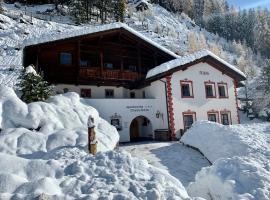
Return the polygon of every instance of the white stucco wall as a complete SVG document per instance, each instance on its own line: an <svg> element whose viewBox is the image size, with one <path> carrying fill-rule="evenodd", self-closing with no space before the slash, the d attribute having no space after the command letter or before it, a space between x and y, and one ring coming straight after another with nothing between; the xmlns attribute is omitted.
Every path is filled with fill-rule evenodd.
<svg viewBox="0 0 270 200"><path fill-rule="evenodd" d="M224 74L220 71L211 66L206 63L200 63L188 68L184 71L180 71L176 72L172 75L172 85L173 107L175 123L175 127L177 135L179 138L180 129L184 129L183 121L183 117L182 113L190 110L191 111L196 112L196 116L197 120L208 120L207 112L213 110L221 112L225 109L231 112L232 123L234 124L238 123L236 103L234 88L234 80L230 77ZM181 91L180 80L189 80L193 81L194 98L181 98ZM204 82L209 81L215 82L217 98L206 98L205 90L205 86ZM227 83L228 87L228 94L229 98L225 99L220 99L218 96L218 89L217 82L223 82ZM204 72L208 72L208 74L201 74L200 71Z"/></svg>
<svg viewBox="0 0 270 200"><path fill-rule="evenodd" d="M230 77L206 63L199 63L183 71L179 71L174 73L171 80L172 87L173 107L175 128L177 137L180 135L180 129L184 129L183 120L183 112L196 112L196 120L208 120L207 112L215 110L219 112L219 120L220 118L220 111L226 110L231 112L232 125L238 123L236 103L234 87L234 80ZM151 122L152 128L152 133L148 133L149 131L149 127L140 127L141 136L148 136L153 133L155 129L168 129L168 122L166 96L164 84L160 79L151 83L150 85L138 90L130 90L122 87L102 86L98 87L94 86L57 85L56 91L63 92L63 88L67 88L71 91L79 93L81 88L91 88L91 99L87 99L87 102L98 110L101 116L105 119L110 122L111 116L116 113L122 117L123 121L123 130L119 131L121 143L130 141L129 129L132 120L138 116L146 116ZM194 98L183 98L182 99L180 81L188 80L193 82L193 86ZM215 82L216 93L217 97L215 98L206 98L204 83L208 81ZM228 89L228 94L229 98L222 99L218 97L218 83L221 82L227 83ZM114 89L114 98L110 99L105 99L105 89ZM130 92L135 92L135 99L130 99ZM160 118L156 117L156 112L160 112ZM145 99L142 98L143 91L145 91ZM136 107L133 109L129 108L131 107ZM201 72L208 72L206 73L199 73Z"/></svg>
<svg viewBox="0 0 270 200"><path fill-rule="evenodd" d="M156 112L159 107L158 101L155 99L87 99L87 104L88 104L96 108L99 112L101 117L110 122L111 116L116 113L121 116L122 120L123 129L120 131L118 131L120 135L120 142L130 142L130 125L133 119L139 116L143 116L149 119L152 127L152 132L150 132L148 125L147 129L149 129L145 131L146 127L140 127L141 136L148 137L152 134L154 137L153 131L156 129L164 129L164 120L161 118L156 118Z"/></svg>
<svg viewBox="0 0 270 200"><path fill-rule="evenodd" d="M77 85L59 84L57 86L56 84L55 92L58 93L63 93L64 88L68 88L69 92L75 92L79 94L80 94L81 89L91 89L91 98L105 98L105 89L113 89L114 91L114 98L126 98L125 94L126 95L127 94L126 89L122 87L104 86L99 86L81 85L75 86Z"/></svg>

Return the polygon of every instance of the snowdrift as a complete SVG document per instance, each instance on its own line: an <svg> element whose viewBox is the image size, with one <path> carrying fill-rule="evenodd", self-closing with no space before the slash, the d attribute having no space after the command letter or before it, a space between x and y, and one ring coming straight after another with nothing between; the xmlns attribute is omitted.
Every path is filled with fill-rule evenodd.
<svg viewBox="0 0 270 200"><path fill-rule="evenodd" d="M44 197L51 199L123 199L187 199L188 195L179 181L165 173L151 166L145 161L133 158L128 154L116 152L98 153L95 157L91 156L81 149L68 147L64 147L48 153L39 159L27 159L5 154L0 154L1 159L0 166L0 199L33 199L38 197L43 194Z"/></svg>
<svg viewBox="0 0 270 200"><path fill-rule="evenodd" d="M0 137L0 199L35 199L39 198L48 199L121 199L125 200L136 199L190 199L185 189L180 182L165 171L160 170L150 165L144 160L133 158L128 153L112 151L119 139L116 129L107 122L100 118L98 112L92 107L88 105L74 93L70 93L53 97L46 102L35 102L27 105L19 99L11 88L0 86L0 122L1 126ZM96 126L99 153L95 156L89 155L86 150L87 142L87 119L90 114L94 117Z"/></svg>
<svg viewBox="0 0 270 200"><path fill-rule="evenodd" d="M191 196L200 196L209 199L217 199L226 200L231 199L235 200L242 199L254 199L263 200L270 199L270 142L270 124L266 123L226 126L210 122L202 122L204 121L195 123L191 129L182 137L181 141L186 144L190 145L199 149L213 164L212 166L204 168L195 176L195 182L190 184L188 188L188 191Z"/></svg>
<svg viewBox="0 0 270 200"><path fill-rule="evenodd" d="M119 135L116 129L100 117L96 109L84 103L77 93L69 93L62 95L58 95L51 98L46 102L36 102L27 105L19 99L15 93L11 88L0 86L0 127L2 130L0 143L1 145L0 149L6 146L3 151L10 152L16 152L29 154L38 151L43 151L51 150L60 146L87 146L87 124L88 116L91 115L94 117L96 126L97 138L99 142L98 149L100 151L104 151L111 150L115 147L119 140ZM13 145L9 144L13 141Z"/></svg>

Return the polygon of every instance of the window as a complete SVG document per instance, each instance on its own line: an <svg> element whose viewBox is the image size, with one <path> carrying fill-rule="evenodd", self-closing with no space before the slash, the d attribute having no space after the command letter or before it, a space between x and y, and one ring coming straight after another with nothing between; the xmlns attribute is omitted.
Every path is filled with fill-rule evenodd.
<svg viewBox="0 0 270 200"><path fill-rule="evenodd" d="M195 97L193 95L193 88L192 81L180 81L181 87L181 94L182 98L191 98Z"/></svg>
<svg viewBox="0 0 270 200"><path fill-rule="evenodd" d="M206 98L214 98L216 97L215 84L216 83L212 82L208 81L210 82L205 82L205 86Z"/></svg>
<svg viewBox="0 0 270 200"><path fill-rule="evenodd" d="M209 112L207 113L208 115L208 121L215 122L219 122L219 113L217 112Z"/></svg>
<svg viewBox="0 0 270 200"><path fill-rule="evenodd" d="M91 98L91 89L81 89L81 97L84 98Z"/></svg>
<svg viewBox="0 0 270 200"><path fill-rule="evenodd" d="M114 90L112 89L106 89L105 92L105 97L108 98L114 98Z"/></svg>
<svg viewBox="0 0 270 200"><path fill-rule="evenodd" d="M136 72L137 67L134 65L129 65L128 68L129 71Z"/></svg>
<svg viewBox="0 0 270 200"><path fill-rule="evenodd" d="M231 123L231 113L229 112L221 112L221 123L224 125L230 125Z"/></svg>
<svg viewBox="0 0 270 200"><path fill-rule="evenodd" d="M196 113L194 112L189 113L189 112L187 113L183 113L184 131L185 130L186 130L190 128L196 119Z"/></svg>
<svg viewBox="0 0 270 200"><path fill-rule="evenodd" d="M135 98L135 92L130 92L130 98Z"/></svg>
<svg viewBox="0 0 270 200"><path fill-rule="evenodd" d="M69 89L68 88L64 88L63 91L65 93L69 92Z"/></svg>
<svg viewBox="0 0 270 200"><path fill-rule="evenodd" d="M105 68L109 69L113 69L113 64L111 63L104 63Z"/></svg>
<svg viewBox="0 0 270 200"><path fill-rule="evenodd" d="M225 83L218 83L218 88L219 98L228 98L228 91L227 84Z"/></svg>
<svg viewBox="0 0 270 200"><path fill-rule="evenodd" d="M142 98L146 98L146 94L145 91L142 91Z"/></svg>
<svg viewBox="0 0 270 200"><path fill-rule="evenodd" d="M60 53L60 64L63 65L71 65L72 63L72 54L70 53L69 53L64 52Z"/></svg>

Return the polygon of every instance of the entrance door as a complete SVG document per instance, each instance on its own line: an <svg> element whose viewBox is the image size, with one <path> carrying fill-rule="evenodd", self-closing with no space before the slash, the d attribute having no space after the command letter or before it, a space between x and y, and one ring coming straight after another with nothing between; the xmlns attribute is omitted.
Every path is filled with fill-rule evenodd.
<svg viewBox="0 0 270 200"><path fill-rule="evenodd" d="M131 141L135 139L139 138L139 124L137 120L135 119L134 119L131 124L130 127L130 139Z"/></svg>

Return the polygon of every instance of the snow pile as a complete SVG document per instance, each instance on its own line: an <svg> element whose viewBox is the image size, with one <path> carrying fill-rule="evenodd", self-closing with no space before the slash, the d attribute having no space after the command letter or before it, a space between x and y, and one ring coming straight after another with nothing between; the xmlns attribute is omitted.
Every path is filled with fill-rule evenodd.
<svg viewBox="0 0 270 200"><path fill-rule="evenodd" d="M119 140L119 136L115 128L99 117L98 112L81 99L74 93L69 93L53 97L46 102L36 102L27 105L19 99L11 88L0 86L0 121L1 125L0 136L0 199L34 199L38 198L49 199L180 199L190 199L186 191L180 182L165 171L160 170L150 165L144 160L133 158L128 153L111 151ZM94 117L97 136L99 153L95 156L89 155L87 148L87 122L89 114Z"/></svg>
<svg viewBox="0 0 270 200"><path fill-rule="evenodd" d="M179 181L167 174L151 166L145 161L139 159L133 158L128 154L116 152L98 153L95 157L88 154L81 149L67 147L63 147L50 152L39 159L27 159L5 154L0 154L1 159L0 168L0 199L34 199L42 195L49 199L143 199L187 199L188 195Z"/></svg>
<svg viewBox="0 0 270 200"><path fill-rule="evenodd" d="M150 78L162 73L166 72L173 69L177 67L180 67L186 64L191 63L202 58L209 56L217 60L222 63L229 68L237 73L244 78L246 77L244 73L236 67L230 64L217 56L211 52L207 50L202 50L176 59L162 64L148 71L146 78Z"/></svg>
<svg viewBox="0 0 270 200"><path fill-rule="evenodd" d="M191 129L182 137L181 141L186 144L190 145L199 149L214 165L206 168L204 168L195 176L195 182L190 184L188 188L189 194L193 196L200 196L209 199L219 199L223 200L232 199L258 199L262 200L266 199L270 199L270 131L270 123L258 123L241 125L225 126L210 122L203 122L196 122Z"/></svg>
<svg viewBox="0 0 270 200"><path fill-rule="evenodd" d="M246 200L270 200L270 172L263 168L263 166L256 160L252 158L248 157L231 157L233 158L220 159L215 162L213 166L204 168L196 174L195 182L190 184L188 188L188 192L191 196L195 196L199 195L207 199L232 200L237 200L241 199Z"/></svg>
<svg viewBox="0 0 270 200"><path fill-rule="evenodd" d="M113 149L119 140L119 135L115 128L107 122L99 117L97 110L87 104L75 93L70 93L55 96L49 99L47 103L43 102L36 102L27 105L19 99L11 88L0 86L0 128L4 130L0 137L5 138L0 142L7 141L7 148L13 148L13 146L8 143L12 141L19 146L21 140L28 143L21 142L24 145L29 144L28 148L33 148L37 147L41 149L33 149L43 151L44 142L46 144L46 148L50 150L52 145L55 148L62 145L86 145L87 141L87 122L89 115L93 116L95 120L97 134L97 138L100 142L99 146L99 150L104 151ZM43 140L36 141L38 137L43 138ZM32 132L25 129L36 130L36 132ZM55 144L53 140L60 142L59 144ZM18 146L15 146L15 151ZM30 153L29 150L24 150ZM8 134L15 132L14 134Z"/></svg>

